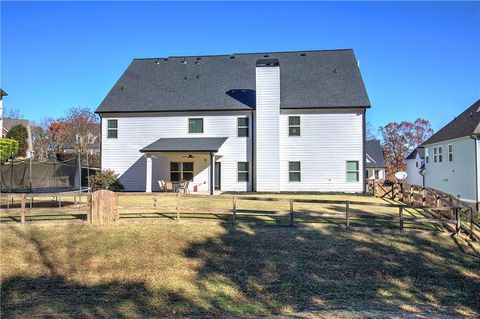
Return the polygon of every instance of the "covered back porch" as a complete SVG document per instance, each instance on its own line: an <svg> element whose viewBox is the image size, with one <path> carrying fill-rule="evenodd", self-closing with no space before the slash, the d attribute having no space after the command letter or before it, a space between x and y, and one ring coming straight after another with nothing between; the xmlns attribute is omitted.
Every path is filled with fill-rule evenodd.
<svg viewBox="0 0 480 319"><path fill-rule="evenodd" d="M139 151L146 156L146 169L145 192L149 193L159 189L159 181L175 183L188 183L188 192L194 192L207 193L211 195L215 195L215 188L219 189L221 180L220 176L221 172L220 163L217 161L222 157L218 153L219 149L227 139L226 137L211 137L209 138L162 138L147 146Z"/></svg>

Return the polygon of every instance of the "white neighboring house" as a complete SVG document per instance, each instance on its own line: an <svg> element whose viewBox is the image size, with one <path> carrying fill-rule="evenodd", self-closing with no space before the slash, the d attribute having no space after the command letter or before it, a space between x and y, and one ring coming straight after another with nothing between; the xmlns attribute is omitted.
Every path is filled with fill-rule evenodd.
<svg viewBox="0 0 480 319"><path fill-rule="evenodd" d="M215 190L237 192L255 191L262 192L284 192L304 191L361 193L365 191L365 114L370 105L353 49L313 51L134 59L95 112L101 116L101 169L111 169L120 175L120 180L127 191L159 191L158 181L190 180L189 189L214 194Z"/></svg>
<svg viewBox="0 0 480 319"><path fill-rule="evenodd" d="M424 186L423 174L424 168L424 154L425 152L423 148L418 147L410 153L406 158L407 164L407 175L408 173L407 180L408 184L415 185Z"/></svg>
<svg viewBox="0 0 480 319"><path fill-rule="evenodd" d="M365 147L366 151L366 163L367 179L376 179L385 180L385 174L386 166L381 145L379 140L373 139L375 140L370 140L366 141Z"/></svg>
<svg viewBox="0 0 480 319"><path fill-rule="evenodd" d="M479 184L480 176L480 99L461 114L445 126L424 143L421 145L425 150L425 186L434 188L445 192L469 202L476 203L478 210L478 205L480 194Z"/></svg>

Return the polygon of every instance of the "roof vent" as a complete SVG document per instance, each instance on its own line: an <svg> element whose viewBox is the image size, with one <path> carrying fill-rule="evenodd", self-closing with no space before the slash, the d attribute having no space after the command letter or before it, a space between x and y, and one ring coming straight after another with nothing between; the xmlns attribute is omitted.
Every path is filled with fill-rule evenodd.
<svg viewBox="0 0 480 319"><path fill-rule="evenodd" d="M164 58L163 61L168 61L168 58Z"/></svg>
<svg viewBox="0 0 480 319"><path fill-rule="evenodd" d="M159 64L160 63L159 60L155 60L155 64Z"/></svg>
<svg viewBox="0 0 480 319"><path fill-rule="evenodd" d="M183 64L187 64L187 61L186 60L182 60L181 63Z"/></svg>
<svg viewBox="0 0 480 319"><path fill-rule="evenodd" d="M305 53L301 53L300 56L306 56L306 54Z"/></svg>
<svg viewBox="0 0 480 319"><path fill-rule="evenodd" d="M269 57L269 55L265 55L262 57L267 58Z"/></svg>
<svg viewBox="0 0 480 319"><path fill-rule="evenodd" d="M196 77L198 80L200 77L199 73Z"/></svg>
<svg viewBox="0 0 480 319"><path fill-rule="evenodd" d="M333 73L336 74L337 72L336 68L334 68Z"/></svg>
<svg viewBox="0 0 480 319"><path fill-rule="evenodd" d="M231 56L228 58L232 59L235 59L235 56Z"/></svg>
<svg viewBox="0 0 480 319"><path fill-rule="evenodd" d="M187 76L184 76L184 80L187 80Z"/></svg>

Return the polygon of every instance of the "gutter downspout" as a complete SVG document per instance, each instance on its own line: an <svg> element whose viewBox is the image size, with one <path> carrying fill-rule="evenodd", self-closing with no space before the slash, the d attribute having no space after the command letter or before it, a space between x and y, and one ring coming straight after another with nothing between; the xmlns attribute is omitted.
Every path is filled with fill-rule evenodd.
<svg viewBox="0 0 480 319"><path fill-rule="evenodd" d="M479 136L477 135L471 135L470 138L474 140L475 144L475 149L474 147L475 153L475 187L476 209L477 211L480 210L479 200L478 191L479 193L478 174L478 144Z"/></svg>
<svg viewBox="0 0 480 319"><path fill-rule="evenodd" d="M366 186L367 180L366 175L367 171L366 166L366 109L365 107L362 116L362 120L363 148L363 152L362 161L363 161L362 165L363 173L362 172L363 177L363 181L362 190L363 194L366 194Z"/></svg>

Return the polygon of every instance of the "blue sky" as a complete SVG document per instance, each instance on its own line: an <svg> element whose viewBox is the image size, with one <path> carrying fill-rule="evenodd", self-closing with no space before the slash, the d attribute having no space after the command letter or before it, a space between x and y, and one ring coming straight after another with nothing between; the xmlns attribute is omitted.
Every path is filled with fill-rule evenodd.
<svg viewBox="0 0 480 319"><path fill-rule="evenodd" d="M10 94L4 101L5 108L18 108L25 117L35 120L48 116L57 117L69 106L85 106L95 109L134 57L160 57L172 55L222 54L250 52L350 48L355 50L372 105L367 119L375 128L390 121L411 120L421 117L429 119L436 131L480 97L480 4L476 2L411 2L407 3L377 2L356 3L342 2L289 2L204 3L126 2L9 2L1 1L1 87Z"/></svg>

